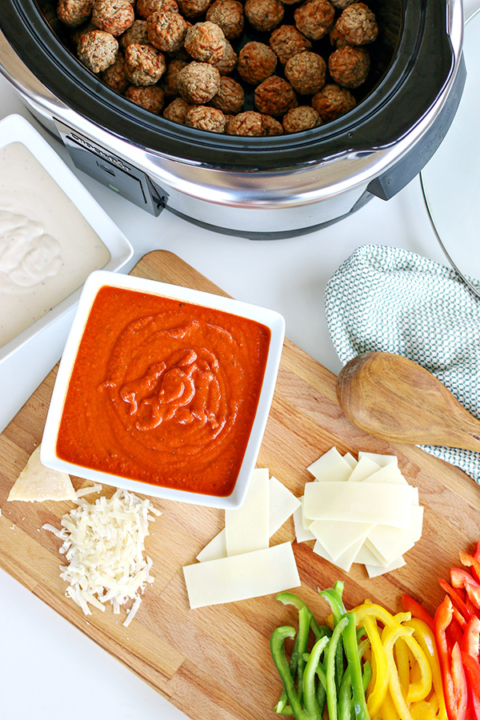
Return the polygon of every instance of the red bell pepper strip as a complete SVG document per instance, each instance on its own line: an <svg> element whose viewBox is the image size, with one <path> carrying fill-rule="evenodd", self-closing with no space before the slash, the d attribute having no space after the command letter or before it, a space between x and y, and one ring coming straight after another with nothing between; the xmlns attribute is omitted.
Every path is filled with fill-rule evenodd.
<svg viewBox="0 0 480 720"><path fill-rule="evenodd" d="M473 556L476 560L480 562L480 539L477 543L475 552L474 552Z"/></svg>
<svg viewBox="0 0 480 720"><path fill-rule="evenodd" d="M461 655L466 676L469 693L469 701L472 717L476 720L480 720L480 665L472 656L467 653L462 652Z"/></svg>
<svg viewBox="0 0 480 720"><path fill-rule="evenodd" d="M463 640L460 646L463 653L467 653L477 661L479 660L480 646L480 619L476 616L472 616L464 630Z"/></svg>
<svg viewBox="0 0 480 720"><path fill-rule="evenodd" d="M453 646L457 643L461 646L463 639L463 633L460 626L456 620L454 615L452 621L450 625L447 630L447 638L449 642L449 647L453 650Z"/></svg>
<svg viewBox="0 0 480 720"><path fill-rule="evenodd" d="M434 618L428 614L426 610L416 601L407 594L402 594L402 605L404 610L411 613L412 617L416 618L423 621L429 626L432 631L434 631Z"/></svg>
<svg viewBox="0 0 480 720"><path fill-rule="evenodd" d="M467 713L468 699L468 690L466 677L460 647L457 642L454 647L451 654L451 674L453 682L456 705L456 714L454 717L460 720L464 719Z"/></svg>
<svg viewBox="0 0 480 720"><path fill-rule="evenodd" d="M476 560L473 556L463 551L460 551L460 559L463 565L471 568L472 573L476 581L480 583L480 561Z"/></svg>
<svg viewBox="0 0 480 720"><path fill-rule="evenodd" d="M472 612L468 609L459 592L455 589L450 586L444 579L440 579L439 582L442 588L450 597L452 602L463 617L468 621L472 615Z"/></svg>
<svg viewBox="0 0 480 720"><path fill-rule="evenodd" d="M462 631L463 632L467 626L467 622L454 605L453 614L453 616L456 621L459 625Z"/></svg>
<svg viewBox="0 0 480 720"><path fill-rule="evenodd" d="M480 584L474 580L474 578L465 570L457 568L451 568L450 573L452 585L455 588L461 588L465 589L467 596L476 608L480 610Z"/></svg>
<svg viewBox="0 0 480 720"><path fill-rule="evenodd" d="M438 653L441 667L445 698L449 720L465 720L466 712L466 705L459 708L458 695L453 674L453 661L451 668L450 663L450 653L447 640L447 629L451 624L453 616L453 605L448 595L437 609L435 616L435 635ZM458 667L458 660L456 660L455 667L455 678L461 678L461 674ZM461 659L460 648L455 655L460 657L460 665ZM465 675L463 672L463 678L465 681Z"/></svg>

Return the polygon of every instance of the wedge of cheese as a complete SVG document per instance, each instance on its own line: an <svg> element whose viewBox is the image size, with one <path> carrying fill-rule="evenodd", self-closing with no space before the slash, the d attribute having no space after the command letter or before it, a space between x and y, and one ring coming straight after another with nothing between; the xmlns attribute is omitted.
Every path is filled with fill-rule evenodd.
<svg viewBox="0 0 480 720"><path fill-rule="evenodd" d="M9 493L8 500L13 501L38 502L49 500L57 501L76 500L76 494L68 474L47 468L40 461L40 446L38 446L29 459Z"/></svg>

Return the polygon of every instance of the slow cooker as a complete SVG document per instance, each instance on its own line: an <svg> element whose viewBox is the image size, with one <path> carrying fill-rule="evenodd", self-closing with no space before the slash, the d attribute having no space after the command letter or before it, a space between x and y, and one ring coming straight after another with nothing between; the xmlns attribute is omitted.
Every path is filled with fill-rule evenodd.
<svg viewBox="0 0 480 720"><path fill-rule="evenodd" d="M449 129L460 100L466 75L462 52L463 20L461 0L370 0L380 27L379 39L372 48L372 71L355 109L337 120L305 132L265 138L228 136L205 132L173 123L146 111L113 92L78 62L68 45L51 0L2 0L0 19L0 70L15 88L36 118L66 145L76 166L125 197L156 216L165 208L193 222L224 233L252 238L277 238L303 234L353 213L374 196L388 201L424 167Z"/></svg>

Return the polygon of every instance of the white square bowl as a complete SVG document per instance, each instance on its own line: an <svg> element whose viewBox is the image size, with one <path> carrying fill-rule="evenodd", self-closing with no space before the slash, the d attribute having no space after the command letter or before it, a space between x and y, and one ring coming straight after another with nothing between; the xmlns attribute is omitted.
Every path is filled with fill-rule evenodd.
<svg viewBox="0 0 480 720"><path fill-rule="evenodd" d="M110 253L110 260L103 270L117 271L126 264L133 254L133 248L122 232L53 149L33 127L30 123L21 116L13 114L0 121L0 149L13 143L19 143L25 146L79 211L98 236ZM83 287L79 287L61 302L19 334L0 348L0 363L26 343L33 337L50 325L77 303Z"/></svg>
<svg viewBox="0 0 480 720"><path fill-rule="evenodd" d="M52 397L42 441L41 460L44 465L86 479L140 493L166 499L225 509L234 509L242 504L261 444L273 396L282 350L285 326L283 317L277 312L213 294L127 275L117 275L103 271L95 271L90 275L85 284L60 365ZM169 488L99 471L64 461L56 455L57 440L70 378L87 321L94 301L100 289L105 286L122 288L165 297L221 311L258 322L268 327L271 334L265 371L255 417L241 467L232 494L220 497Z"/></svg>

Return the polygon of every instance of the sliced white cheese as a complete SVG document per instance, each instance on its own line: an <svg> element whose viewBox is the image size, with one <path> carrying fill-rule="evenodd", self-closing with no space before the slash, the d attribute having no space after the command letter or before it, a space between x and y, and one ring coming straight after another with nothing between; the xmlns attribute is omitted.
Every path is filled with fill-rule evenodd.
<svg viewBox="0 0 480 720"><path fill-rule="evenodd" d="M376 473L380 469L379 465L369 458L364 457L360 459L349 478L349 482L360 482L368 478Z"/></svg>
<svg viewBox="0 0 480 720"><path fill-rule="evenodd" d="M375 462L381 467L388 465L393 465L398 466L398 458L393 455L385 455L366 452L360 451L358 454L359 460L364 457L368 458Z"/></svg>
<svg viewBox="0 0 480 720"><path fill-rule="evenodd" d="M363 541L361 540L354 544L335 560L331 557L319 541L317 540L314 546L313 551L320 556L346 572L349 572Z"/></svg>
<svg viewBox="0 0 480 720"><path fill-rule="evenodd" d="M423 506L417 505L412 506L412 514L411 523L409 531L411 537L414 542L418 542L420 539L422 534L424 509Z"/></svg>
<svg viewBox="0 0 480 720"><path fill-rule="evenodd" d="M321 482L326 481L337 482L346 481L350 476L352 469L349 464L340 454L335 447L334 447L307 468L310 473L314 476L316 480Z"/></svg>
<svg viewBox="0 0 480 720"><path fill-rule="evenodd" d="M227 603L276 593L300 586L300 580L291 543L284 543L269 548L202 563L194 564L183 568L190 605L192 609L211 605Z"/></svg>
<svg viewBox="0 0 480 720"><path fill-rule="evenodd" d="M304 527L303 516L303 508L301 507L295 511L293 515L296 540L298 543L316 539L315 537L308 528ZM303 496L299 499L303 502ZM314 522L312 520L310 523Z"/></svg>
<svg viewBox="0 0 480 720"><path fill-rule="evenodd" d="M413 488L406 485L372 483L366 481L359 483L344 482L341 493L336 482L315 482L306 484L303 507L304 514L307 518L319 520L334 520L346 522L362 522L375 525L387 525L406 529L410 526Z"/></svg>
<svg viewBox="0 0 480 720"><path fill-rule="evenodd" d="M376 577L392 571L404 566L406 563L403 557L399 557L386 567L381 567L373 565L366 564L365 566L368 574L370 578Z"/></svg>
<svg viewBox="0 0 480 720"><path fill-rule="evenodd" d="M269 536L274 535L277 531L291 516L297 509L301 507L301 503L299 499L294 496L278 479L272 476L270 479L269 522Z"/></svg>
<svg viewBox="0 0 480 720"><path fill-rule="evenodd" d="M351 453L347 452L343 457L344 460L349 464L352 469L353 470L356 466L358 462Z"/></svg>
<svg viewBox="0 0 480 720"><path fill-rule="evenodd" d="M68 474L47 468L40 462L40 446L38 446L33 453L9 493L8 500L13 501L40 502L48 500L58 501L75 500L77 496Z"/></svg>
<svg viewBox="0 0 480 720"><path fill-rule="evenodd" d="M408 532L402 529L384 526L379 525L373 528L365 542L366 546L377 556L383 560L388 566L397 558L413 547L414 542Z"/></svg>
<svg viewBox="0 0 480 720"><path fill-rule="evenodd" d="M197 556L197 560L201 562L209 561L227 557L226 538L225 529L222 529L202 550Z"/></svg>
<svg viewBox="0 0 480 720"><path fill-rule="evenodd" d="M355 559L353 563L375 566L383 568L388 565L384 561L380 559L374 554L371 551L366 545L365 541L359 550Z"/></svg>
<svg viewBox="0 0 480 720"><path fill-rule="evenodd" d="M368 482L400 484L408 485L408 483L398 468L393 464L388 464L377 471L368 478Z"/></svg>
<svg viewBox="0 0 480 720"><path fill-rule="evenodd" d="M362 544L368 534L375 526L363 523L314 520L309 529L311 532L334 561L353 545L362 539Z"/></svg>
<svg viewBox="0 0 480 720"><path fill-rule="evenodd" d="M271 477L269 483L270 483L269 504L269 536L273 536L276 532L296 510L301 508L301 502L279 481L275 477ZM222 529L203 549L197 556L198 561L203 562L227 557L226 536L225 529Z"/></svg>
<svg viewBox="0 0 480 720"><path fill-rule="evenodd" d="M251 479L245 499L241 507L236 510L225 510L225 526L227 555L232 556L267 548L269 544L269 493L270 489L268 469L253 469Z"/></svg>

